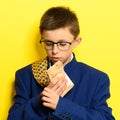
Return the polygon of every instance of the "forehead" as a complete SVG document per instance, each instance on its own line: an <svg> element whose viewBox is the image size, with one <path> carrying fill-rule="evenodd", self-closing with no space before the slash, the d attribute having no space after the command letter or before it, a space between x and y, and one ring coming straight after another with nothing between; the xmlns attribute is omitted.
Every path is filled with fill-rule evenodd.
<svg viewBox="0 0 120 120"><path fill-rule="evenodd" d="M61 39L65 40L63 39L67 40L71 39L70 40L74 38L74 37L71 33L68 27L63 27L65 28L61 28L53 30L44 30L43 33L42 37L45 37L43 38L56 41L59 40L63 40Z"/></svg>

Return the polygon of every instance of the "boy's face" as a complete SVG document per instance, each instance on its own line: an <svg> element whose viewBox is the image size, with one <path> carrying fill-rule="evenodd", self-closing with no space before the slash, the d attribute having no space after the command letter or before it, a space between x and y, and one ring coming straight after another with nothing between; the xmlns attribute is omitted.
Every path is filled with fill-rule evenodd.
<svg viewBox="0 0 120 120"><path fill-rule="evenodd" d="M48 46L46 48L45 46L46 52L50 60L54 63L60 60L61 61L62 61L64 65L68 63L70 61L72 52L72 49L78 45L80 40L78 37L75 41L74 38L74 37L70 32L68 28L69 27L64 27L66 28L61 28L53 30L44 30L42 37L45 40L43 41L48 41L52 42L53 43L58 43L58 42L61 44L55 44L51 45L51 43L49 45L49 42L44 45ZM65 44L63 43L66 42L70 42L66 44L67 46L67 48L66 50L66 46L64 46ZM52 45L51 49L48 49L50 45L51 47ZM62 50L60 49L61 47L62 49ZM62 45L61 43L62 41ZM63 48L65 47L65 49Z"/></svg>

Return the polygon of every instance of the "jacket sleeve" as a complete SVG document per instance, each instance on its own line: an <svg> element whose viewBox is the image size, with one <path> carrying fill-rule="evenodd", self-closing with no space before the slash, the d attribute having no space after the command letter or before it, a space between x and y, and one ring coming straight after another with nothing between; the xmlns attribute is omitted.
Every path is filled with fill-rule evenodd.
<svg viewBox="0 0 120 120"><path fill-rule="evenodd" d="M81 106L65 98L62 98L62 96L59 100L59 104L58 102L57 108L54 114L60 118L62 118L64 120L68 119L73 120L114 120L114 116L113 118L111 111L111 108L109 108L106 102L106 100L110 97L109 90L109 77L108 79L107 75L103 75L99 80L97 84L96 89L94 93L94 94L91 106L85 107L86 106ZM78 102L79 104L79 101Z"/></svg>
<svg viewBox="0 0 120 120"><path fill-rule="evenodd" d="M14 98L14 104L10 110L9 111L8 120L34 120L32 119L39 120L43 120L47 118L48 114L48 112L47 108L43 107L40 100L40 95L36 95L35 97L31 97L30 91L31 93L30 86L30 82L27 80L25 79L30 79L28 74L21 74L20 72L16 72L15 81L15 86L16 94Z"/></svg>

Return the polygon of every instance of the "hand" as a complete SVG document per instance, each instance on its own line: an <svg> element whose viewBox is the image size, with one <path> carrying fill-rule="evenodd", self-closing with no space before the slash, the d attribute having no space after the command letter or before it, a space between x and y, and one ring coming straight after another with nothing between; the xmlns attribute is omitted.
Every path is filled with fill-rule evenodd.
<svg viewBox="0 0 120 120"><path fill-rule="evenodd" d="M55 91L60 97L66 88L67 86L67 78L66 80L65 75L62 74L64 73L60 73L52 79L50 83L47 87L48 87L54 91Z"/></svg>
<svg viewBox="0 0 120 120"><path fill-rule="evenodd" d="M52 82L50 82L50 84L46 87L44 89L41 94L41 98L43 102L43 106L48 107L55 110L59 100L59 96L63 93L67 86L67 79L66 81L65 77L56 76Z"/></svg>
<svg viewBox="0 0 120 120"><path fill-rule="evenodd" d="M51 89L47 87L46 86L41 94L41 98L43 102L43 104L42 102L43 106L48 107L54 110L55 110L59 100L59 95L57 94Z"/></svg>

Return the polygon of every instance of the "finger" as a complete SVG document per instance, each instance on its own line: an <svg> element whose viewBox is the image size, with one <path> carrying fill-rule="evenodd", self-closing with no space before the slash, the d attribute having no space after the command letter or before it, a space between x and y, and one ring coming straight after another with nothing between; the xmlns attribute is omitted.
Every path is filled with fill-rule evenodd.
<svg viewBox="0 0 120 120"><path fill-rule="evenodd" d="M61 79L58 77L54 77L47 87L51 88L57 84L57 82Z"/></svg>
<svg viewBox="0 0 120 120"><path fill-rule="evenodd" d="M64 92L67 86L67 82L64 82L63 84L56 89L56 92L60 95Z"/></svg>
<svg viewBox="0 0 120 120"><path fill-rule="evenodd" d="M52 98L48 98L44 96L43 96L42 100L43 98L43 106L48 107L54 109L56 109L57 103L58 105L59 97L57 94L54 94L50 97Z"/></svg>
<svg viewBox="0 0 120 120"><path fill-rule="evenodd" d="M47 87L52 88L59 80L59 78L55 76L51 81Z"/></svg>
<svg viewBox="0 0 120 120"><path fill-rule="evenodd" d="M56 83L52 88L54 91L58 89L58 88L64 84L65 81L66 83L65 77L63 76L59 76L55 79L58 79L56 80L57 82Z"/></svg>
<svg viewBox="0 0 120 120"><path fill-rule="evenodd" d="M51 108L52 107L50 103L46 102L41 103L43 104L43 106Z"/></svg>
<svg viewBox="0 0 120 120"><path fill-rule="evenodd" d="M56 105L50 102L48 102L44 101L42 104L43 106L48 107L52 109L56 109Z"/></svg>
<svg viewBox="0 0 120 120"><path fill-rule="evenodd" d="M53 96L55 96L53 95L57 93L53 90L47 87L45 87L42 93L42 96L47 96L45 97L51 98Z"/></svg>
<svg viewBox="0 0 120 120"><path fill-rule="evenodd" d="M65 78L65 76L63 72L61 72L55 76L51 81L54 85L55 84L61 79Z"/></svg>
<svg viewBox="0 0 120 120"><path fill-rule="evenodd" d="M45 102L50 102L50 98L47 96L43 96L42 95L41 100Z"/></svg>
<svg viewBox="0 0 120 120"><path fill-rule="evenodd" d="M50 89L46 87L45 87L42 92L41 95L42 96L44 96L49 97L50 91Z"/></svg>

